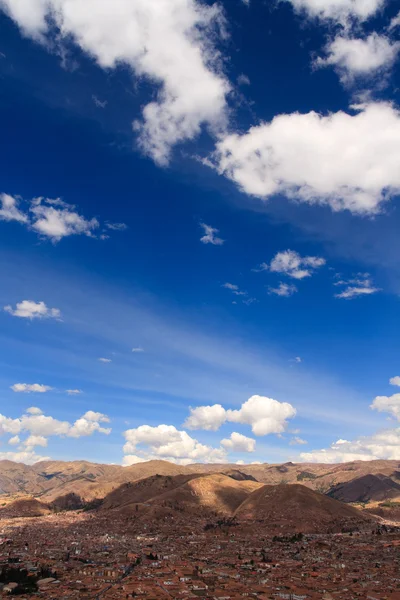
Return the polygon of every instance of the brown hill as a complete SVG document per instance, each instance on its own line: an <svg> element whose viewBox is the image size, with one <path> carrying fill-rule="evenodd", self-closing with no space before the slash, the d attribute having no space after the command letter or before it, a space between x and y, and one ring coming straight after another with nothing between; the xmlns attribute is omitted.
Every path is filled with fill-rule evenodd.
<svg viewBox="0 0 400 600"><path fill-rule="evenodd" d="M262 486L260 483L246 480L244 481L237 481L223 474L212 474L193 478L183 485L154 499L153 504L159 505L186 511L187 513L208 512L213 512L217 514L231 515L250 494Z"/></svg>
<svg viewBox="0 0 400 600"><path fill-rule="evenodd" d="M400 502L396 501L386 501L379 503L373 503L366 508L365 513L377 516L382 518L386 521L392 522L394 524L398 526L400 522Z"/></svg>
<svg viewBox="0 0 400 600"><path fill-rule="evenodd" d="M54 486L52 489L43 494L43 499L47 501L53 501L60 495L64 495L74 493L80 496L83 500L89 501L94 499L103 498L112 491L124 483L132 482L147 478L156 474L168 476L173 476L187 473L186 468L166 461L150 461L143 463L139 463L128 467L124 467L112 465L94 465L97 470L90 470L88 475L86 468L75 476L67 478L65 482ZM91 463L84 463L90 466Z"/></svg>
<svg viewBox="0 0 400 600"><path fill-rule="evenodd" d="M400 485L388 477L382 474L372 475L374 474L368 474L361 477L345 483L334 486L328 493L329 496L341 501L351 503L360 502L367 503L372 501L375 502L400 498Z"/></svg>
<svg viewBox="0 0 400 600"><path fill-rule="evenodd" d="M272 486L266 485L252 493L235 512L235 516L240 520L250 521L257 524L261 523L268 527L269 532L284 533L291 533L295 532L310 533L339 532L345 530L351 530L368 522L369 518L356 509L338 501L316 492L302 485L295 484Z"/></svg>
<svg viewBox="0 0 400 600"><path fill-rule="evenodd" d="M33 498L26 498L11 503L5 507L0 509L0 520L5 519L21 517L37 517L46 515L51 512L50 508L46 505Z"/></svg>
<svg viewBox="0 0 400 600"><path fill-rule="evenodd" d="M399 466L399 461L389 460L376 460L374 461L356 461L348 463L335 464L293 463L286 463L279 465L262 464L258 465L240 465L240 471L251 475L261 482L274 485L282 483L294 484L298 483L322 493L326 493L336 485L356 479L368 474L382 474L400 483Z"/></svg>
<svg viewBox="0 0 400 600"><path fill-rule="evenodd" d="M252 481L237 481L225 475L219 474L206 475L196 474L189 475L167 476L155 476L133 483L125 484L109 494L104 500L101 507L102 511L111 509L123 511L125 515L133 512L138 513L138 518L144 511L146 520L161 518L170 515L179 515L186 519L194 516L225 515L230 516L249 494L262 485Z"/></svg>
<svg viewBox="0 0 400 600"><path fill-rule="evenodd" d="M0 462L0 494L15 494L20 493L35 494L43 489L40 479L35 472L32 467L19 463L11 462L13 461L4 460Z"/></svg>
<svg viewBox="0 0 400 600"><path fill-rule="evenodd" d="M106 510L123 507L130 505L146 503L157 497L183 485L192 479L202 475L187 475L165 476L157 475L136 481L123 484L108 494L104 499L101 506L101 510Z"/></svg>

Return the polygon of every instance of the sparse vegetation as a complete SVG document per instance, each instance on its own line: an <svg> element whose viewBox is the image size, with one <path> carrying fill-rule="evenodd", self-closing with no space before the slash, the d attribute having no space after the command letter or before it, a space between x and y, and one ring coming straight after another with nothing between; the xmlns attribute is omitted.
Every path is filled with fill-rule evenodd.
<svg viewBox="0 0 400 600"><path fill-rule="evenodd" d="M299 542L303 540L303 533L299 532L300 533L296 533L292 536L279 536L275 535L272 540L273 542L288 543L294 543Z"/></svg>
<svg viewBox="0 0 400 600"><path fill-rule="evenodd" d="M306 471L303 471L297 475L297 481L301 482L302 481L311 480L311 481L316 479L317 477L318 476L314 474Z"/></svg>

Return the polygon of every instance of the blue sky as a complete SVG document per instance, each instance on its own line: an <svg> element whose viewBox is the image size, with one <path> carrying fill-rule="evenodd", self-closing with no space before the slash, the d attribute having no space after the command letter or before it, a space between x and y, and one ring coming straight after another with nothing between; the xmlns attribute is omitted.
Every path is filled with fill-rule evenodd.
<svg viewBox="0 0 400 600"><path fill-rule="evenodd" d="M1 457L30 463L45 458L131 464L152 458L188 462L224 462L337 461L400 457L399 331L400 257L398 196L400 189L399 37L400 15L395 0L314 0L201 2L197 0L50 0L0 0L0 117L1 121L0 296Z"/></svg>

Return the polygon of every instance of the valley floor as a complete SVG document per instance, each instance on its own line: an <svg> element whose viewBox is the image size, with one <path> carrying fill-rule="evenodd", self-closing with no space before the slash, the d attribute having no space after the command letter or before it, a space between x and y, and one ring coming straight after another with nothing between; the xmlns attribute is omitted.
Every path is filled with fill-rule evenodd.
<svg viewBox="0 0 400 600"><path fill-rule="evenodd" d="M20 598L121 600L134 597L139 600L203 598L221 600L237 600L241 598L301 600L400 600L400 531L397 527L371 525L364 531L350 534L312 535L276 538L267 535L267 528L225 524L208 524L204 521L181 525L171 519L155 524L135 524L135 518L120 519L109 512L104 517L82 512L71 512L34 518L0 520L0 559L3 585L8 583L6 574L21 573L21 588L28 581L39 589L31 596L31 586ZM0 593L0 598L8 595L7 584Z"/></svg>

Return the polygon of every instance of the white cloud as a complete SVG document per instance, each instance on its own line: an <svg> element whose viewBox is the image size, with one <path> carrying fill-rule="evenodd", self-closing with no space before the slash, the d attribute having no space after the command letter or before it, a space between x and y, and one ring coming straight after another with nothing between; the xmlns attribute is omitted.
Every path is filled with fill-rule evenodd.
<svg viewBox="0 0 400 600"><path fill-rule="evenodd" d="M379 288L375 287L369 274L365 273L366 274L360 274L348 280L342 280L338 281L333 285L340 286L345 286L342 292L335 294L335 297L341 299L352 299L361 296L370 295L378 292L381 290Z"/></svg>
<svg viewBox="0 0 400 600"><path fill-rule="evenodd" d="M145 152L161 165L168 164L172 145L194 138L199 134L203 124L215 131L220 131L226 126L226 96L230 87L220 68L220 57L213 43L223 19L222 10L218 4L210 6L195 0L132 0L84 0L1 0L0 5L19 26L24 34L50 47L73 40L81 49L95 59L99 66L107 70L125 65L132 69L138 77L145 77L159 88L158 97L143 108L143 120L133 125L140 135L140 144Z"/></svg>
<svg viewBox="0 0 400 600"><path fill-rule="evenodd" d="M288 403L279 401L266 397L254 395L241 406L240 410L227 410L227 420L231 422L246 424L251 425L253 433L258 436L267 435L273 433L280 433L284 432L287 425L287 419L293 418L296 414L296 411L292 405Z"/></svg>
<svg viewBox="0 0 400 600"><path fill-rule="evenodd" d="M221 448L213 448L199 442L187 434L187 432L177 430L174 426L165 424L154 427L147 425L143 425L135 429L131 429L124 432L124 436L126 440L124 447L124 453L129 455L131 460L138 447L138 456L148 460L155 457L159 459L169 460L181 464L188 464L194 462L202 462L217 463L226 461L226 451Z"/></svg>
<svg viewBox="0 0 400 600"><path fill-rule="evenodd" d="M125 223L106 223L106 228L109 229L113 231L124 231L129 228L128 227Z"/></svg>
<svg viewBox="0 0 400 600"><path fill-rule="evenodd" d="M296 411L291 404L284 402L283 403L267 397L255 395L250 398L243 404L239 410L226 410L221 405L205 406L190 409L190 415L183 425L191 429L202 429L216 431L225 421L250 425L254 434L258 436L267 435L273 433L281 433L286 430L287 420L296 415Z"/></svg>
<svg viewBox="0 0 400 600"><path fill-rule="evenodd" d="M351 441L343 439L339 439L328 448L300 454L300 459L309 462L324 462L329 463L344 462L360 460L377 460L381 459L392 460L400 460L400 427L396 428L379 431L369 436L363 436ZM370 405L370 409L389 414L400 422L400 394L395 394L391 396L377 396Z"/></svg>
<svg viewBox="0 0 400 600"><path fill-rule="evenodd" d="M256 440L245 436L236 432L233 432L229 439L222 439L221 444L227 451L236 452L255 452Z"/></svg>
<svg viewBox="0 0 400 600"><path fill-rule="evenodd" d="M107 358L100 357L99 359L98 357L98 361L102 362L103 363L111 363L112 361L111 359Z"/></svg>
<svg viewBox="0 0 400 600"><path fill-rule="evenodd" d="M373 401L370 408L379 412L387 412L400 421L400 393L389 396L377 396Z"/></svg>
<svg viewBox="0 0 400 600"><path fill-rule="evenodd" d="M125 455L123 458L122 462L122 466L129 466L145 462L151 459L147 458L143 458L136 455Z"/></svg>
<svg viewBox="0 0 400 600"><path fill-rule="evenodd" d="M48 443L48 439L43 436L35 435L30 435L23 443L27 450L28 449L32 450L33 448L38 446L43 447L47 447Z"/></svg>
<svg viewBox="0 0 400 600"><path fill-rule="evenodd" d="M400 376L396 376L392 378L389 380L390 384L396 386L400 386Z"/></svg>
<svg viewBox="0 0 400 600"><path fill-rule="evenodd" d="M301 363L302 361L301 357L295 357L294 361L297 363Z"/></svg>
<svg viewBox="0 0 400 600"><path fill-rule="evenodd" d="M202 406L194 408L190 408L190 415L186 420L183 426L193 430L203 429L204 430L215 431L219 429L222 424L226 421L226 410L219 404L209 406Z"/></svg>
<svg viewBox="0 0 400 600"><path fill-rule="evenodd" d="M328 43L326 50L327 56L324 58L319 57L315 63L317 67L333 66L337 68L343 82L347 82L355 77L373 74L380 70L388 68L392 66L400 49L400 43L391 41L387 36L381 35L374 32L364 39L352 38L340 35Z"/></svg>
<svg viewBox="0 0 400 600"><path fill-rule="evenodd" d="M26 413L33 415L39 415L43 414L43 412L40 408L36 407L31 407L27 409Z"/></svg>
<svg viewBox="0 0 400 600"><path fill-rule="evenodd" d="M70 427L67 436L77 438L91 435L95 432L98 432L107 435L111 434L111 429L102 427L99 423L107 423L111 420L105 415L98 412L89 411L75 422L72 427Z"/></svg>
<svg viewBox="0 0 400 600"><path fill-rule="evenodd" d="M254 271L264 271L268 270L271 272L283 274L299 280L311 276L317 268L323 267L326 263L325 258L310 256L306 256L302 257L297 251L287 250L286 251L278 252L272 260L270 264L262 263L258 269Z"/></svg>
<svg viewBox="0 0 400 600"><path fill-rule="evenodd" d="M58 242L64 237L72 235L83 235L92 236L94 230L99 227L99 223L96 218L88 220L73 210L66 208L54 208L54 206L49 206L41 202L32 206L31 211L34 217L31 227L41 235L49 238L54 242Z"/></svg>
<svg viewBox="0 0 400 600"><path fill-rule="evenodd" d="M35 384L18 383L10 386L14 392L23 393L44 393L52 390L53 388L49 386L44 385L35 383Z"/></svg>
<svg viewBox="0 0 400 600"><path fill-rule="evenodd" d="M389 29L390 31L398 27L400 27L400 11L397 16L392 19L390 25L389 24Z"/></svg>
<svg viewBox="0 0 400 600"><path fill-rule="evenodd" d="M15 419L0 415L0 434L11 434L7 442L11 445L19 446L17 452L0 452L0 460L9 460L31 464L43 460L50 460L50 457L38 455L34 451L34 447L47 447L49 437L78 438L98 433L108 435L112 429L102 427L102 423L109 422L109 418L100 412L89 411L73 423L66 421L61 421L50 416L44 415L38 407L31 407L22 415Z"/></svg>
<svg viewBox="0 0 400 600"><path fill-rule="evenodd" d="M32 465L39 462L51 460L51 457L47 456L42 456L37 454L33 451L29 449L19 451L15 452L0 452L0 460L7 460L20 463L23 463L27 465Z"/></svg>
<svg viewBox="0 0 400 600"><path fill-rule="evenodd" d="M297 287L294 285L281 282L280 282L278 286L279 287L268 287L268 290L270 294L272 294L284 297L289 297L291 296L298 291Z"/></svg>
<svg viewBox="0 0 400 600"><path fill-rule="evenodd" d="M222 287L231 291L234 295L239 296L247 296L247 292L243 291L241 291L237 285L229 283L224 283L222 286Z"/></svg>
<svg viewBox="0 0 400 600"><path fill-rule="evenodd" d="M366 295L370 295L376 293L381 290L377 289L379 288L375 288L368 286L362 287L350 287L340 293L335 295L335 297L343 299L350 299L361 296Z"/></svg>
<svg viewBox="0 0 400 600"><path fill-rule="evenodd" d="M73 235L84 235L101 239L108 239L109 236L104 233L96 236L95 231L101 226L96 218L87 219L76 211L76 207L67 203L59 198L53 199L41 197L35 198L27 202L27 211L23 212L18 206L20 201L18 197L14 197L7 194L0 194L0 220L11 221L16 221L27 226L27 228L34 231L43 237L49 238L54 244L65 237ZM123 223L106 223L104 228L114 231L122 231L128 227Z"/></svg>
<svg viewBox="0 0 400 600"><path fill-rule="evenodd" d="M94 422L106 422L106 423L110 422L110 420L108 416L102 413L93 411L87 411L83 416L83 418L89 421Z"/></svg>
<svg viewBox="0 0 400 600"><path fill-rule="evenodd" d="M9 221L16 221L22 223L28 223L28 217L23 212L19 210L18 205L18 200L14 197L4 193L3 192L0 196L1 209L0 210L0 220Z"/></svg>
<svg viewBox="0 0 400 600"><path fill-rule="evenodd" d="M286 0L291 3L296 11L301 12L305 12L309 17L337 21L343 25L347 24L349 20L354 19L363 22L377 13L384 5L387 0Z"/></svg>
<svg viewBox="0 0 400 600"><path fill-rule="evenodd" d="M292 445L306 445L308 442L305 440L297 436L296 436L292 438L289 444Z"/></svg>
<svg viewBox="0 0 400 600"><path fill-rule="evenodd" d="M204 234L200 239L201 242L205 244L220 245L224 245L224 240L220 238L217 234L219 234L219 230L208 225L200 222L200 226L203 230Z"/></svg>
<svg viewBox="0 0 400 600"><path fill-rule="evenodd" d="M13 316L21 318L26 318L30 319L39 318L51 318L60 319L61 313L59 309L53 308L49 308L43 301L37 302L30 300L23 300L17 304L14 310L11 305L4 306L4 310Z"/></svg>
<svg viewBox="0 0 400 600"><path fill-rule="evenodd" d="M21 417L13 419L0 414L0 433L8 433L14 435L18 435L22 433L27 433L31 436L41 436L45 438L52 436L71 437L75 438L92 435L95 431L108 435L111 430L103 428L100 424L109 422L108 416L98 412L90 411L86 412L82 417L78 419L72 424L67 421L61 421L50 416L44 415L40 409L36 407L31 407Z"/></svg>
<svg viewBox="0 0 400 600"><path fill-rule="evenodd" d="M20 431L27 431L34 435L49 437L50 436L63 436L69 433L71 426L67 421L60 421L52 417L43 414L39 415L23 415L18 420L20 424Z"/></svg>
<svg viewBox="0 0 400 600"><path fill-rule="evenodd" d="M373 214L378 212L382 203L398 193L400 188L400 112L391 104L382 102L373 102L358 107L354 115L341 111L326 115L311 112L306 114L295 113L276 116L272 121L252 128L244 135L232 134L218 142L213 158L219 172L233 181L247 194L264 199L278 195L284 195L295 200L312 204L328 204L334 211L345 210L360 214Z"/></svg>
<svg viewBox="0 0 400 600"><path fill-rule="evenodd" d="M78 389L69 389L65 392L69 395L78 395L83 393L82 390Z"/></svg>
<svg viewBox="0 0 400 600"><path fill-rule="evenodd" d="M305 462L328 463L340 463L361 460L378 460L382 459L391 460L400 460L400 428L380 431L370 436L361 437L353 441L339 440L326 449L316 450L309 452L300 454L300 459Z"/></svg>
<svg viewBox="0 0 400 600"><path fill-rule="evenodd" d="M14 435L21 433L21 419L13 419L0 414L0 434L8 433Z"/></svg>
<svg viewBox="0 0 400 600"><path fill-rule="evenodd" d="M134 347L133 349L132 347L132 352L135 353L143 353L144 351L145 350L141 347Z"/></svg>

